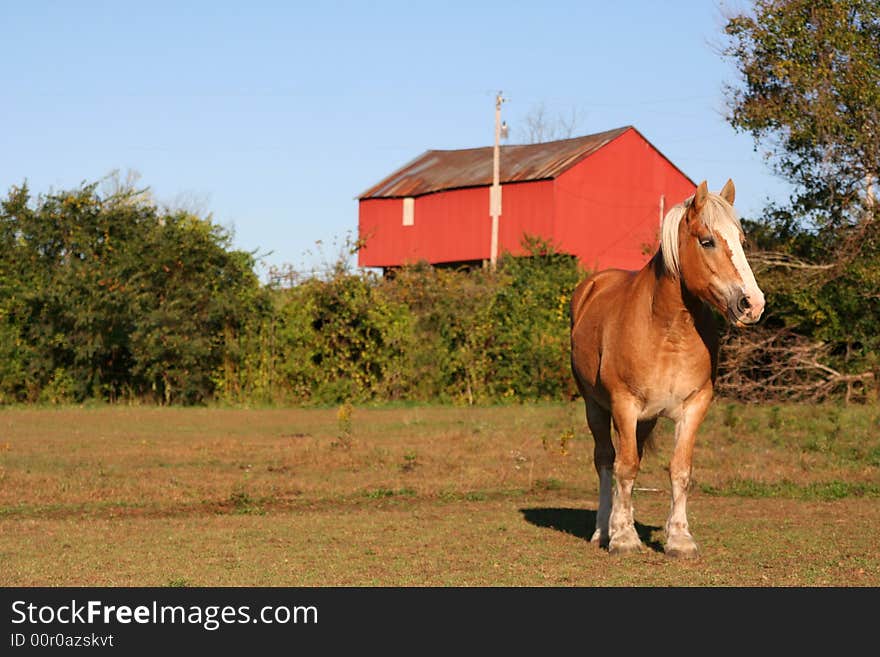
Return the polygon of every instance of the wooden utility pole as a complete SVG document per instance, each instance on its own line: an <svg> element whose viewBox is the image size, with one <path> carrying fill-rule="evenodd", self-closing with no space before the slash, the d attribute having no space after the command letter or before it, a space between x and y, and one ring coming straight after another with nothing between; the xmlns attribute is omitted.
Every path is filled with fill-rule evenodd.
<svg viewBox="0 0 880 657"><path fill-rule="evenodd" d="M499 90L496 97L495 120L495 133L493 159L493 182L490 192L490 213L492 221L491 230L490 261L491 268L495 270L498 254L499 220L502 211L500 177L500 140L502 135L501 112L501 104L506 101Z"/></svg>

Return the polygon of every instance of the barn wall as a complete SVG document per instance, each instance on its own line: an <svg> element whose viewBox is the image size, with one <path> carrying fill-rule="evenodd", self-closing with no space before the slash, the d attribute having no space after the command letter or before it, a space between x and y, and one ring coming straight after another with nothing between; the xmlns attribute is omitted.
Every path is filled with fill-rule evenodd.
<svg viewBox="0 0 880 657"><path fill-rule="evenodd" d="M522 243L524 235L539 236L549 240L553 234L553 180L540 181L502 185L502 214L499 220L499 256L506 252L518 255L523 254Z"/></svg>
<svg viewBox="0 0 880 657"><path fill-rule="evenodd" d="M483 187L447 191L417 197L415 203L415 221L418 232L419 254L432 263L440 263L481 259L488 257L491 234L491 221L489 217L489 188ZM417 259L414 253L405 254L404 262L412 262Z"/></svg>
<svg viewBox="0 0 880 657"><path fill-rule="evenodd" d="M359 235L366 240L366 247L359 252L359 266L381 267L415 263L421 260L438 263L486 259L490 258L491 220L489 213L489 188L481 187L446 191L417 197L414 204L414 222L412 226L402 225L402 199L363 199L359 205ZM551 180L504 185L502 192L502 215L499 222L499 256L505 251L520 255L523 234L539 235L549 239L552 234L553 212L553 184Z"/></svg>
<svg viewBox="0 0 880 657"><path fill-rule="evenodd" d="M358 251L358 265L364 267L379 267L394 264L395 254L399 252L410 252L414 247L412 231L402 230L402 199L388 199L380 198L359 201L359 239L364 241L365 246Z"/></svg>
<svg viewBox="0 0 880 657"><path fill-rule="evenodd" d="M402 199L366 199L359 202L359 235L367 244L359 253L359 266L380 267L413 264L422 260L439 263L488 258L491 227L489 215L489 192L487 187L456 190L415 197L413 226L404 226L402 222Z"/></svg>
<svg viewBox="0 0 880 657"><path fill-rule="evenodd" d="M694 193L694 184L660 154L634 130L629 130L555 179L555 207L554 238L564 251L577 255L584 267L591 271L608 268L637 269L644 265L657 249L660 221L660 196L664 194L666 210Z"/></svg>

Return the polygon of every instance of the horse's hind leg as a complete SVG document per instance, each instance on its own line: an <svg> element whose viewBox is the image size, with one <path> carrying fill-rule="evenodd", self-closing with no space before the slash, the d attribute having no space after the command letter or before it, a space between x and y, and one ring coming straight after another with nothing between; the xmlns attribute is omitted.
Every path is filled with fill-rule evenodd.
<svg viewBox="0 0 880 657"><path fill-rule="evenodd" d="M609 552L620 554L642 550L643 545L635 529L632 499L632 491L640 463L640 455L638 435L638 423L636 405L628 400L619 400L613 404L612 415L618 439L615 446L614 473L615 483L611 514L609 522Z"/></svg>
<svg viewBox="0 0 880 657"><path fill-rule="evenodd" d="M611 436L611 413L589 398L585 398L587 422L594 438L594 463L599 479L599 500L595 530L591 538L591 542L598 542L601 547L607 547L609 542L609 522L612 504L612 481L615 452Z"/></svg>

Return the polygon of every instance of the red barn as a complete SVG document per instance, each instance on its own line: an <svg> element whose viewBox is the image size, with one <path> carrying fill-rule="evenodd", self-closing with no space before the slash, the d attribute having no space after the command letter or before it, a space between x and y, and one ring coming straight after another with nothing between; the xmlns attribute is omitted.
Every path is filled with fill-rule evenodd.
<svg viewBox="0 0 880 657"><path fill-rule="evenodd" d="M610 268L640 269L657 247L659 223L666 210L694 193L696 185L631 125L592 135L538 144L501 146L500 158L502 209L499 224L499 253L520 254L523 235L539 236L552 243L559 251L577 256L587 270ZM388 268L424 261L437 265L480 263L489 259L491 238L490 191L493 167L493 147L456 150L429 150L359 196L359 236L363 246L358 255L359 266Z"/></svg>

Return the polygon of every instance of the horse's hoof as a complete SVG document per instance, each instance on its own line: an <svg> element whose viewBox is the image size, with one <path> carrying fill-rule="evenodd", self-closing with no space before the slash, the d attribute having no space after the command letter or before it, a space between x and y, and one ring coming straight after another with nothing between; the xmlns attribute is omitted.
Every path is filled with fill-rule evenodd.
<svg viewBox="0 0 880 657"><path fill-rule="evenodd" d="M611 555L622 555L640 552L645 548L639 539L634 540L611 540L608 545L608 550Z"/></svg>
<svg viewBox="0 0 880 657"><path fill-rule="evenodd" d="M695 542L692 540L680 540L672 542L667 542L665 549L666 556L672 559L680 559L682 560L695 559L699 557L699 551Z"/></svg>

